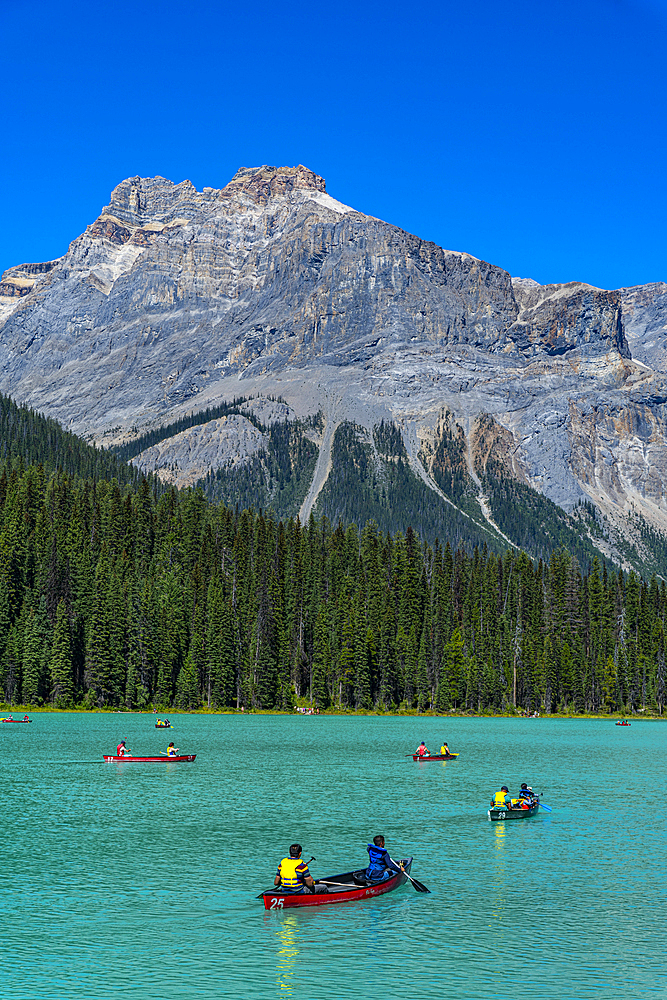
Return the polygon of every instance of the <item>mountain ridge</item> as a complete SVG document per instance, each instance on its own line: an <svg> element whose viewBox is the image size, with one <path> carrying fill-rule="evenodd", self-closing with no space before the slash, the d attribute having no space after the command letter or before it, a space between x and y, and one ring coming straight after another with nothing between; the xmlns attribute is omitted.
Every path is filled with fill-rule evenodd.
<svg viewBox="0 0 667 1000"><path fill-rule="evenodd" d="M302 514L321 510L337 427L350 424L381 479L386 475L372 441L383 420L399 428L410 473L429 488L433 504L460 503L433 476L420 457L439 448L443 412L462 430L467 459L457 476L466 482L466 514L488 525L494 504L477 487L475 426L488 418L504 437L502 474L538 492L569 514L590 501L606 524L614 559L624 562L623 546L637 543L632 519L639 515L657 533L667 532L667 376L667 284L604 291L582 282L543 286L460 251L449 251L330 198L323 178L304 167L242 167L221 191L160 178L128 178L115 187L108 205L58 260L9 268L0 285L0 390L59 419L65 427L109 447L235 397L281 397L296 420L323 415L313 482L304 495ZM196 431L133 461L173 482L180 476L192 482L210 462L216 475L234 462L246 418L240 415L229 425ZM268 444L248 431L247 464Z"/></svg>

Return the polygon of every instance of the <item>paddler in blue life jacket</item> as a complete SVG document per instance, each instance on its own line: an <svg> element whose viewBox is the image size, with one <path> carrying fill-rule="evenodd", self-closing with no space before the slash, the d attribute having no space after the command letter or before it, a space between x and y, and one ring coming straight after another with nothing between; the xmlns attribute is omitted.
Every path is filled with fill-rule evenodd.
<svg viewBox="0 0 667 1000"><path fill-rule="evenodd" d="M367 848L369 855L370 863L365 873L367 878L371 881L376 882L384 880L403 870L403 867L395 864L391 859L385 845L385 841L383 835L376 835L373 840L373 844L368 844Z"/></svg>
<svg viewBox="0 0 667 1000"><path fill-rule="evenodd" d="M530 801L535 797L532 789L526 783L522 783L521 788L519 794L519 800L526 799Z"/></svg>
<svg viewBox="0 0 667 1000"><path fill-rule="evenodd" d="M509 790L507 786L502 786L500 791L495 793L494 797L491 801L491 807L498 809L502 809L511 808L511 800L509 796Z"/></svg>
<svg viewBox="0 0 667 1000"><path fill-rule="evenodd" d="M308 866L301 858L302 848L300 844L295 843L289 847L289 857L283 858L278 867L274 881L274 886L279 886L282 892L287 892L291 894L301 893L307 890L314 891L315 883L309 871Z"/></svg>

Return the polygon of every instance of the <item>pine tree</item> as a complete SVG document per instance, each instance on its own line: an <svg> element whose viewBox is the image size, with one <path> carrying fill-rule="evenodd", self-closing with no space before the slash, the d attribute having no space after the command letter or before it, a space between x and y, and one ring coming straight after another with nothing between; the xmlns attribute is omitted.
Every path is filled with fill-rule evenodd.
<svg viewBox="0 0 667 1000"><path fill-rule="evenodd" d="M544 640L543 651L544 673L544 687L545 693L544 700L545 712L551 713L558 700L558 663L553 640L551 635L547 634Z"/></svg>
<svg viewBox="0 0 667 1000"><path fill-rule="evenodd" d="M450 705L457 708L462 700L462 688L464 676L465 660L463 651L464 645L460 630L456 628L450 640L446 645L443 659L439 692L444 683L446 687L445 697L438 702L438 710L444 709Z"/></svg>
<svg viewBox="0 0 667 1000"><path fill-rule="evenodd" d="M225 597L223 589L218 582L212 581L209 587L207 599L208 618L206 648L207 652L206 668L207 672L207 703L211 708L231 707L234 703L236 693L235 676L235 649L232 611Z"/></svg>
<svg viewBox="0 0 667 1000"><path fill-rule="evenodd" d="M25 704L34 705L41 705L48 696L48 664L50 657L51 630L45 608L45 602L42 600L36 609L29 610L24 633L23 650L23 676L22 699Z"/></svg>
<svg viewBox="0 0 667 1000"><path fill-rule="evenodd" d="M312 672L311 698L318 709L324 709L329 706L330 696L327 683L329 671L329 656L327 630L327 616L325 607L322 603L319 610L314 632L314 638Z"/></svg>
<svg viewBox="0 0 667 1000"><path fill-rule="evenodd" d="M189 710L199 708L201 704L198 677L198 671L194 658L190 652L186 657L185 662L178 675L176 686L176 694L175 703L178 708L185 710Z"/></svg>
<svg viewBox="0 0 667 1000"><path fill-rule="evenodd" d="M417 705L420 712L426 711L430 706L430 689L428 675L428 647L429 637L425 623L422 633L418 655L416 683L417 689Z"/></svg>
<svg viewBox="0 0 667 1000"><path fill-rule="evenodd" d="M357 628L358 639L355 649L355 683L354 696L356 709L370 710L372 706L371 679L374 671L375 643L372 629L368 628L364 636L362 629L362 622L359 618Z"/></svg>
<svg viewBox="0 0 667 1000"><path fill-rule="evenodd" d="M21 699L21 637L19 627L16 623L10 630L5 649L2 665L2 689L4 693L4 699L10 706L15 703L19 703Z"/></svg>
<svg viewBox="0 0 667 1000"><path fill-rule="evenodd" d="M55 708L69 708L73 706L74 690L69 619L64 599L58 603L50 663L51 683L51 698Z"/></svg>
<svg viewBox="0 0 667 1000"><path fill-rule="evenodd" d="M604 667L602 683L602 694L604 707L606 711L610 713L616 709L617 705L617 700L616 696L617 692L617 675L613 658L610 654L606 660Z"/></svg>

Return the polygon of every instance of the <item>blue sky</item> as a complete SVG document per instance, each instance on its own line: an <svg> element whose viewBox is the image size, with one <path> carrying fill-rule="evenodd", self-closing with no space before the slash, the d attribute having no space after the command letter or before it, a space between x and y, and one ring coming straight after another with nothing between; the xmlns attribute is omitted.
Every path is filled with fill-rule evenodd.
<svg viewBox="0 0 667 1000"><path fill-rule="evenodd" d="M665 180L667 153L667 0L493 4L488 2L355 3L163 3L9 3L1 3L4 43L0 75L3 97L1 178L4 197L0 241L0 270L17 263L56 258L99 213L113 187L127 176L160 174L176 181L188 178L199 188L224 186L239 166L304 164L325 177L330 195L450 249L466 251L540 283L581 280L607 288L667 279L667 202Z"/></svg>

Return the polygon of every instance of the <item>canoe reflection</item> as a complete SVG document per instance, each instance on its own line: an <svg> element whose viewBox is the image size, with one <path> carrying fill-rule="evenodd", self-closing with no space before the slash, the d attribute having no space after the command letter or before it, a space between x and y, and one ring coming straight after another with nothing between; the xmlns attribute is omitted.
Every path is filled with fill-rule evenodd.
<svg viewBox="0 0 667 1000"><path fill-rule="evenodd" d="M299 931L298 920L295 914L285 914L276 930L281 946L277 953L277 983L279 996L290 996L295 994L295 981L294 974L297 957L299 953L298 940Z"/></svg>
<svg viewBox="0 0 667 1000"><path fill-rule="evenodd" d="M507 892L509 877L507 871L507 858L505 853L506 843L506 829L505 824L498 823L493 826L495 837L494 843L496 850L494 871L494 889L490 911L492 916L498 921L502 921L505 914L507 902Z"/></svg>

